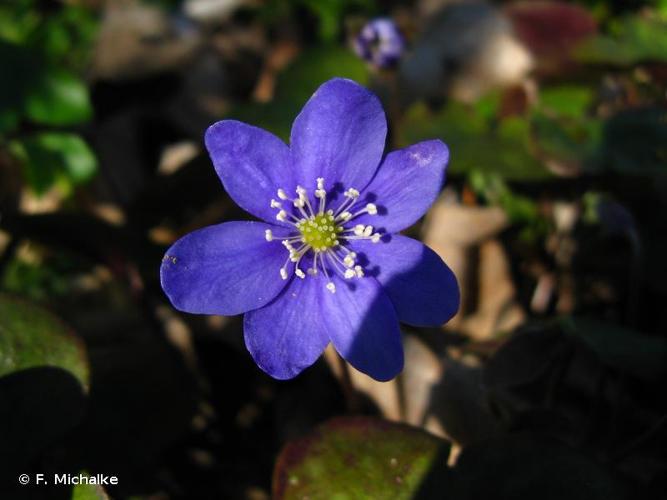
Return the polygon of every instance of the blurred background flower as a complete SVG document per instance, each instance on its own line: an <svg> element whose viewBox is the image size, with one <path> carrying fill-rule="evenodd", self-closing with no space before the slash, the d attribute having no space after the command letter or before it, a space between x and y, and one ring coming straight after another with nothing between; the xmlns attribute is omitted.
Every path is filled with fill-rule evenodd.
<svg viewBox="0 0 667 500"><path fill-rule="evenodd" d="M405 42L395 22L389 18L377 18L368 22L354 39L354 49L358 56L372 64L378 68L389 68L395 65L399 60L405 48Z"/></svg>

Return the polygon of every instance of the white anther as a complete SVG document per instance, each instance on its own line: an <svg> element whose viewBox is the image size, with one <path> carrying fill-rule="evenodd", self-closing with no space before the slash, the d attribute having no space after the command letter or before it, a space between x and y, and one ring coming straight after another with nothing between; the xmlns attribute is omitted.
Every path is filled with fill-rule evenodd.
<svg viewBox="0 0 667 500"><path fill-rule="evenodd" d="M347 267L352 268L355 264L355 260L353 255L349 254L344 257L343 262Z"/></svg>
<svg viewBox="0 0 667 500"><path fill-rule="evenodd" d="M366 227L362 224L358 224L353 228L354 234L358 236L363 236L365 228Z"/></svg>
<svg viewBox="0 0 667 500"><path fill-rule="evenodd" d="M294 249L289 241L285 240L284 239L281 243L290 253L294 251Z"/></svg>
<svg viewBox="0 0 667 500"><path fill-rule="evenodd" d="M305 205L305 201L303 198L299 198L294 200L293 205L298 208L303 208Z"/></svg>
<svg viewBox="0 0 667 500"><path fill-rule="evenodd" d="M372 203L368 203L366 206L366 211L371 215L376 215L378 212L377 207L376 205Z"/></svg>
<svg viewBox="0 0 667 500"><path fill-rule="evenodd" d="M315 197L321 199L325 197L326 195L326 191L322 189L317 189L315 192Z"/></svg>
<svg viewBox="0 0 667 500"><path fill-rule="evenodd" d="M296 189L296 193L300 196L305 195L306 193L306 189L299 185L297 185Z"/></svg>
<svg viewBox="0 0 667 500"><path fill-rule="evenodd" d="M359 191L353 188L349 188L344 194L346 197L354 199L358 198L360 194Z"/></svg>
<svg viewBox="0 0 667 500"><path fill-rule="evenodd" d="M352 217L352 214L346 210L339 215L339 218L345 222L349 221Z"/></svg>
<svg viewBox="0 0 667 500"><path fill-rule="evenodd" d="M357 277L360 278L364 276L364 272L361 266L358 265L354 267L354 271L355 271Z"/></svg>
<svg viewBox="0 0 667 500"><path fill-rule="evenodd" d="M372 243L379 243L382 235L378 233L376 233L372 235L371 238Z"/></svg>
<svg viewBox="0 0 667 500"><path fill-rule="evenodd" d="M266 241L270 241L269 242L273 240L273 237L272 230L268 229L266 230L265 231L265 237Z"/></svg>
<svg viewBox="0 0 667 500"><path fill-rule="evenodd" d="M317 181L317 189L320 190L324 190L324 178L320 177L316 179Z"/></svg>
<svg viewBox="0 0 667 500"><path fill-rule="evenodd" d="M271 208L279 208L282 206L280 202L279 202L274 199L272 199L270 204Z"/></svg>
<svg viewBox="0 0 667 500"><path fill-rule="evenodd" d="M284 210L280 210L276 216L276 219L279 221L283 222L285 221L287 216L287 212Z"/></svg>
<svg viewBox="0 0 667 500"><path fill-rule="evenodd" d="M280 268L280 275L283 280L287 280L288 276L287 271L285 268Z"/></svg>
<svg viewBox="0 0 667 500"><path fill-rule="evenodd" d="M283 189L278 189L277 193L278 197L282 200L286 200L289 198Z"/></svg>
<svg viewBox="0 0 667 500"><path fill-rule="evenodd" d="M367 226L366 226L363 232L363 236L366 237L370 237L373 231L373 226L369 225Z"/></svg>
<svg viewBox="0 0 667 500"><path fill-rule="evenodd" d="M332 293L335 293L336 289L336 287L334 283L332 282L330 282L326 284L326 288Z"/></svg>
<svg viewBox="0 0 667 500"><path fill-rule="evenodd" d="M305 274L302 270L297 268L295 271L295 273L299 278L304 279L306 275Z"/></svg>
<svg viewBox="0 0 667 500"><path fill-rule="evenodd" d="M350 279L354 278L356 274L354 270L352 269L347 269L346 271L345 269L344 275L345 279Z"/></svg>

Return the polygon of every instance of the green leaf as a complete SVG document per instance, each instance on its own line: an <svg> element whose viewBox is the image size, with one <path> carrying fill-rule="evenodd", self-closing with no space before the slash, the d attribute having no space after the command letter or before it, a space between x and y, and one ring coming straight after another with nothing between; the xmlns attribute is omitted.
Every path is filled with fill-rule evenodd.
<svg viewBox="0 0 667 500"><path fill-rule="evenodd" d="M89 368L86 352L82 343L61 320L43 308L5 294L0 294L0 377L15 372L33 367L48 366L61 368L69 372L87 389L89 383Z"/></svg>
<svg viewBox="0 0 667 500"><path fill-rule="evenodd" d="M103 487L99 485L85 484L80 484L73 487L72 493L71 500L108 500L109 498L105 491ZM89 476L89 474L85 472L81 473L86 476Z"/></svg>
<svg viewBox="0 0 667 500"><path fill-rule="evenodd" d="M77 425L83 417L85 409L85 396L89 383L89 368L87 355L82 343L57 317L40 307L4 294L0 294L0 450L11 450L11 453L0 453L0 467L10 478L14 471L19 472L54 443Z"/></svg>
<svg viewBox="0 0 667 500"><path fill-rule="evenodd" d="M278 78L276 97L291 99L301 101L302 105L310 97L319 85L334 77L349 78L362 85L366 85L368 81L368 72L366 64L349 50L338 46L322 46L309 49L303 52L294 63L287 68Z"/></svg>
<svg viewBox="0 0 667 500"><path fill-rule="evenodd" d="M612 324L604 323L593 319L577 318L563 320L562 325L564 332L580 339L596 353L603 362L621 371L646 380L657 380L667 375L667 340L658 336L649 336Z"/></svg>
<svg viewBox="0 0 667 500"><path fill-rule="evenodd" d="M18 125L19 119L19 114L16 110L10 109L0 109L0 134L5 133L14 129Z"/></svg>
<svg viewBox="0 0 667 500"><path fill-rule="evenodd" d="M16 126L23 111L26 96L39 78L41 70L39 65L41 61L37 53L24 47L4 41L0 37L0 61L2 61L3 71L12 78L0 78L0 112L3 132Z"/></svg>
<svg viewBox="0 0 667 500"><path fill-rule="evenodd" d="M539 97L540 108L554 112L560 116L564 116L578 118L585 116L587 110L593 102L594 94L593 90L588 87L573 85L561 85L561 86L546 88L541 91Z"/></svg>
<svg viewBox="0 0 667 500"><path fill-rule="evenodd" d="M58 69L47 71L26 97L25 112L28 118L37 123L49 125L70 125L82 122L90 119L92 115L92 108L87 86L82 80L71 73Z"/></svg>
<svg viewBox="0 0 667 500"><path fill-rule="evenodd" d="M662 16L667 17L667 0L658 0L657 3L656 7L658 11Z"/></svg>
<svg viewBox="0 0 667 500"><path fill-rule="evenodd" d="M536 202L528 197L513 192L500 175L496 174L488 174L478 171L472 171L469 176L468 180L473 190L489 202L499 206L504 209L512 223L535 225L535 229L543 229L544 222L540 215L539 209Z"/></svg>
<svg viewBox="0 0 667 500"><path fill-rule="evenodd" d="M609 64L625 66L644 61L667 61L667 19L658 15L627 16L611 27L613 32L609 35L600 35L589 40L579 47L576 53L578 60L588 63Z"/></svg>
<svg viewBox="0 0 667 500"><path fill-rule="evenodd" d="M37 29L41 20L40 15L34 4L34 0L13 0L12 2L8 2L4 5L0 6L0 39L2 39L16 43L25 43L28 39L31 33Z"/></svg>
<svg viewBox="0 0 667 500"><path fill-rule="evenodd" d="M536 147L544 157L564 163L579 166L594 155L596 150L599 146L602 130L602 123L597 120L583 117L573 118L553 118L542 113L536 111L531 118L531 129Z"/></svg>
<svg viewBox="0 0 667 500"><path fill-rule="evenodd" d="M75 134L55 133L41 133L22 140L16 140L10 143L10 149L23 163L27 181L36 194L42 194L59 180L64 190L68 190L73 186L87 181L93 177L97 170L97 159L92 151L82 138Z"/></svg>
<svg viewBox="0 0 667 500"><path fill-rule="evenodd" d="M442 477L447 474L447 458L449 454L449 445L444 441L421 430L409 426L367 417L342 417L331 420L306 437L289 443L280 454L274 471L273 496L277 499L328 498L337 500L374 498L409 499L426 486L431 474Z"/></svg>
<svg viewBox="0 0 667 500"><path fill-rule="evenodd" d="M311 0L301 0L305 6L318 16L319 24L319 34L322 40L332 42L338 34L343 10L345 6L343 1L331 1Z"/></svg>
<svg viewBox="0 0 667 500"><path fill-rule="evenodd" d="M547 179L552 176L539 161L530 154L530 129L528 120L520 117L510 117L497 122L488 118L489 110L485 105L472 108L460 103L451 102L445 109L437 113L430 112L422 102L412 106L405 115L399 138L400 145L405 146L427 139L440 139L447 143L452 153L449 173L463 175L478 171L488 174L498 174L508 181L515 180L527 181Z"/></svg>
<svg viewBox="0 0 667 500"><path fill-rule="evenodd" d="M348 50L335 46L324 46L310 49L303 52L292 65L288 67L278 80L274 99L270 102L265 104L253 104L237 107L231 112L230 116L266 129L274 133L285 140L289 138L292 123L305 103L311 96L319 85L332 78L337 77L349 78L365 86L368 80L368 72L365 64Z"/></svg>
<svg viewBox="0 0 667 500"><path fill-rule="evenodd" d="M624 174L654 176L660 175L664 178L667 174L667 111L661 108L646 108L642 109L630 109L618 113L604 123L601 133L601 138L598 150L588 166L592 171L608 169Z"/></svg>

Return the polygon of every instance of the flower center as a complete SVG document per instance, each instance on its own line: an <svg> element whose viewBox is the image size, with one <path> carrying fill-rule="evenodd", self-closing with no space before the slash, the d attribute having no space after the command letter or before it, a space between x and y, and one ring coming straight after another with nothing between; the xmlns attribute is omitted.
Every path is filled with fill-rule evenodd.
<svg viewBox="0 0 667 500"><path fill-rule="evenodd" d="M318 178L312 205L306 189L300 186L296 188L297 198L291 199L282 188L277 191L279 201L272 199L269 205L278 210L276 219L294 226L294 232L288 236L279 238L289 254L286 262L279 270L282 278L286 280L292 272L302 279L306 279L306 274L299 266L305 260L311 265L307 269L307 275L316 276L321 271L327 280L326 288L334 294L336 289L329 273L339 273L344 279L361 278L365 275L362 266L357 263L357 255L347 247L350 241L367 239L375 243L379 242L382 234L375 232L371 225L355 224L350 221L363 214L377 215L377 206L372 203L367 203L363 206L357 206L359 191L351 187L343 193L344 200L334 209L327 209L327 193L324 187L324 178ZM272 232L269 228L265 235L267 241L273 241L274 237Z"/></svg>
<svg viewBox="0 0 667 500"><path fill-rule="evenodd" d="M314 251L322 251L331 248L339 243L338 238L338 234L343 232L343 228L337 225L333 214L329 213L325 213L312 216L307 219L302 219L295 224L302 236L303 243L312 247Z"/></svg>

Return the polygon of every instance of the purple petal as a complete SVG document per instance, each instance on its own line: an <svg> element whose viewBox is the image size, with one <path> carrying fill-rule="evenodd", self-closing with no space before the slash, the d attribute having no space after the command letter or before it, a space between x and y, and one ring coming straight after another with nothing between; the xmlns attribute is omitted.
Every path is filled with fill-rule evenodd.
<svg viewBox="0 0 667 500"><path fill-rule="evenodd" d="M248 312L244 319L244 332L246 347L259 367L274 378L281 379L293 378L317 360L329 342L325 324L327 320L320 307L321 281L310 278L303 279L293 278L288 287L270 304L260 309Z"/></svg>
<svg viewBox="0 0 667 500"><path fill-rule="evenodd" d="M374 174L382 158L387 130L386 119L381 105L377 97L365 88L350 80L336 78L324 83L308 101L294 122L291 133L291 150L298 182L307 189L315 189L317 177L324 177L326 190L338 183L345 189L352 187L360 190L368 183Z"/></svg>
<svg viewBox="0 0 667 500"><path fill-rule="evenodd" d="M294 184L289 149L285 143L265 130L232 120L222 120L210 126L206 132L205 143L217 172L227 192L239 206L248 212L268 222L282 224L274 219L278 211L270 206L271 198L277 198L277 188L293 189Z"/></svg>
<svg viewBox="0 0 667 500"><path fill-rule="evenodd" d="M271 229L277 237L288 234L286 229L259 222L228 222L195 231L177 240L165 254L160 271L162 287L176 309L190 313L234 315L264 306L282 290L286 283L280 276L279 270L286 260L287 253L279 241L266 242L264 230Z"/></svg>
<svg viewBox="0 0 667 500"><path fill-rule="evenodd" d="M396 376L403 368L403 351L398 321L393 305L376 280L369 277L348 281L337 278L332 279L336 285L336 293L331 293L322 286L321 299L321 313L330 338L339 354L358 370L380 381L387 381Z"/></svg>
<svg viewBox="0 0 667 500"><path fill-rule="evenodd" d="M458 284L454 274L435 252L418 241L395 234L384 238L377 244L366 241L355 242L355 251L369 261L366 267L367 274L374 276L382 285L394 305L400 321L417 326L438 326L451 319L458 310L460 302L460 296Z"/></svg>
<svg viewBox="0 0 667 500"><path fill-rule="evenodd" d="M438 196L445 177L445 170L449 157L448 147L441 141L431 139L391 153L384 159L371 183L364 190L361 200L374 202L378 208L378 215L364 215L354 220L355 224L370 224L377 228L381 228L390 233L399 231L413 224L423 215Z"/></svg>

